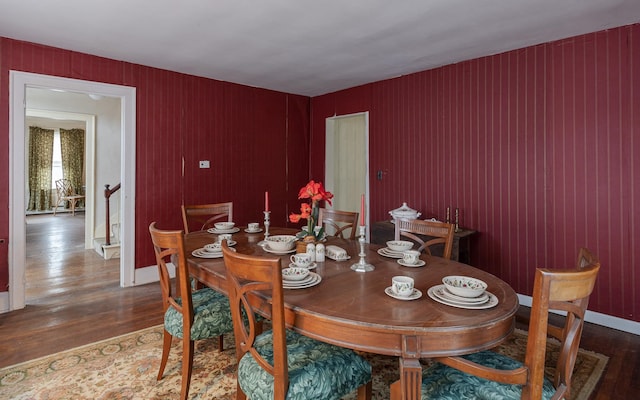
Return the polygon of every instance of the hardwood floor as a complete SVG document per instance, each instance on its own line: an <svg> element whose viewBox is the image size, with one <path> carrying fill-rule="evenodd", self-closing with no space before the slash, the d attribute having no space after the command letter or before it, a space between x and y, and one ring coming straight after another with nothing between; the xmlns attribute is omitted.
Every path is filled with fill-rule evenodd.
<svg viewBox="0 0 640 400"><path fill-rule="evenodd" d="M47 215L29 216L27 220L27 305L25 309L0 315L0 368L53 353L162 323L161 296L158 283L131 288L119 288L119 260L103 260L94 250L83 250L83 214L79 213L74 217L67 215L51 216ZM591 400L622 399L632 399L640 396L640 336L586 323L580 347L607 355L610 359L605 372ZM523 315L527 310L523 307Z"/></svg>

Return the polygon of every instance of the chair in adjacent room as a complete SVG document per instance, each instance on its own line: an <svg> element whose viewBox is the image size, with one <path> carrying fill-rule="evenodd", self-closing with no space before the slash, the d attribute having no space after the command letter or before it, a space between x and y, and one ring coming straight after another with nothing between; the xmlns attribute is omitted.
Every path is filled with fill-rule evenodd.
<svg viewBox="0 0 640 400"><path fill-rule="evenodd" d="M56 203L53 209L53 214L55 217L58 207L68 201L72 214L75 215L76 205L81 201L85 199L85 196L77 193L69 179L60 179L55 181L57 198Z"/></svg>
<svg viewBox="0 0 640 400"><path fill-rule="evenodd" d="M560 399L569 397L572 374L579 346L584 323L584 317L590 296L593 290L600 267L600 262L584 248L584 265L581 269L561 270L537 269L535 273L530 324L525 358L523 363L492 351L485 351L460 357L437 358L437 362L423 373L422 399L450 399L454 389L457 398L545 399ZM565 323L558 334L561 344L553 381L544 376L546 346L549 314L550 310L566 312Z"/></svg>
<svg viewBox="0 0 640 400"><path fill-rule="evenodd" d="M149 227L159 272L164 312L164 336L161 363L157 379L162 379L171 346L172 337L182 338L182 382L180 399L187 399L193 364L194 341L215 337L219 338L219 349L222 350L222 335L233 331L233 323L229 307L229 301L226 296L209 288L192 291L191 283L185 253L184 238L182 230L165 231L157 229L154 221ZM176 268L176 278L175 291L173 290L167 264L173 262Z"/></svg>
<svg viewBox="0 0 640 400"><path fill-rule="evenodd" d="M431 250L432 246L440 246L443 248L442 257L446 259L451 259L453 244L454 232L454 228L453 224L444 222L428 221L416 219L411 220L401 219L395 219L395 240L400 240L404 237L408 238L416 242L419 246L417 250L421 251L425 251L430 255L432 254ZM431 237L433 239L423 240L419 235Z"/></svg>
<svg viewBox="0 0 640 400"><path fill-rule="evenodd" d="M296 399L323 400L337 400L357 389L359 400L371 399L371 365L351 350L318 341L285 328L284 294L280 258L250 256L232 252L224 239L223 244L223 255L226 269L227 285L231 307L238 360L237 375L237 399L262 400L266 399L285 400L289 391ZM272 329L261 333L257 330L258 324L255 318L252 293L258 291L270 294L271 322ZM246 321L241 320L243 315L248 316Z"/></svg>
<svg viewBox="0 0 640 400"><path fill-rule="evenodd" d="M196 230L204 230L212 227L215 222L228 221L233 221L233 202L225 202L223 203L192 205L183 205L181 206L184 229L185 234Z"/></svg>
<svg viewBox="0 0 640 400"><path fill-rule="evenodd" d="M347 239L353 240L356 238L359 213L357 212L342 211L324 208L319 209L318 226L324 226L326 232L332 236L343 238L348 234Z"/></svg>

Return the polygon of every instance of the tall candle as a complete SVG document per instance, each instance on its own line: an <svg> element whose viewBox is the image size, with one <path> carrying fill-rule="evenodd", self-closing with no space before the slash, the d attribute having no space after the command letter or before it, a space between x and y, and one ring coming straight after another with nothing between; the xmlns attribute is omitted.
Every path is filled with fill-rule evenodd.
<svg viewBox="0 0 640 400"><path fill-rule="evenodd" d="M265 211L269 211L269 195L268 191L265 191L265 204L264 209Z"/></svg>
<svg viewBox="0 0 640 400"><path fill-rule="evenodd" d="M365 198L363 193L361 196L361 203L360 222L360 226L365 226Z"/></svg>

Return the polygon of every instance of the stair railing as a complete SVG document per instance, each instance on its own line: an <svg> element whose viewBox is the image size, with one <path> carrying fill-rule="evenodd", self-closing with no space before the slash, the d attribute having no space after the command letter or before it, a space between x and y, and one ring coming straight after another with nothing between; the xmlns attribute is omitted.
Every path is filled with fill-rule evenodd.
<svg viewBox="0 0 640 400"><path fill-rule="evenodd" d="M121 184L119 183L111 189L108 187L111 185L107 184L105 186L104 195L105 199L106 223L106 234L105 245L111 245L110 236L110 199L111 195L120 189Z"/></svg>

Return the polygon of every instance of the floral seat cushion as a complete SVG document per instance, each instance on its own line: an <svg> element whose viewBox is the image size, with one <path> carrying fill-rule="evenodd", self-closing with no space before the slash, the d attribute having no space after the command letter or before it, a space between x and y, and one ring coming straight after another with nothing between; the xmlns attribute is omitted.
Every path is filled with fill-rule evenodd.
<svg viewBox="0 0 640 400"><path fill-rule="evenodd" d="M504 384L477 377L439 363L436 363L423 372L422 393L422 399L453 400L520 400L522 389L521 385ZM510 370L522 367L522 363L506 356L490 351L485 351L464 356L464 358L488 367L504 370ZM545 378L543 385L543 399L550 399L555 394L555 389L551 381Z"/></svg>
<svg viewBox="0 0 640 400"><path fill-rule="evenodd" d="M233 323L230 310L229 302L227 296L209 288L205 288L192 293L192 298L194 313L194 321L191 330L191 340L199 340L218 336L233 331ZM183 326L182 315L174 307L169 307L166 312L164 318L165 329L174 337L183 338Z"/></svg>
<svg viewBox="0 0 640 400"><path fill-rule="evenodd" d="M287 352L289 372L289 387L286 399L291 400L311 399L316 400L337 400L371 380L371 365L351 350L327 344L287 330ZM244 393L252 400L273 399L273 377L257 364L251 353L246 353L238 364L238 381ZM255 349L273 365L272 330L257 336L255 344Z"/></svg>

